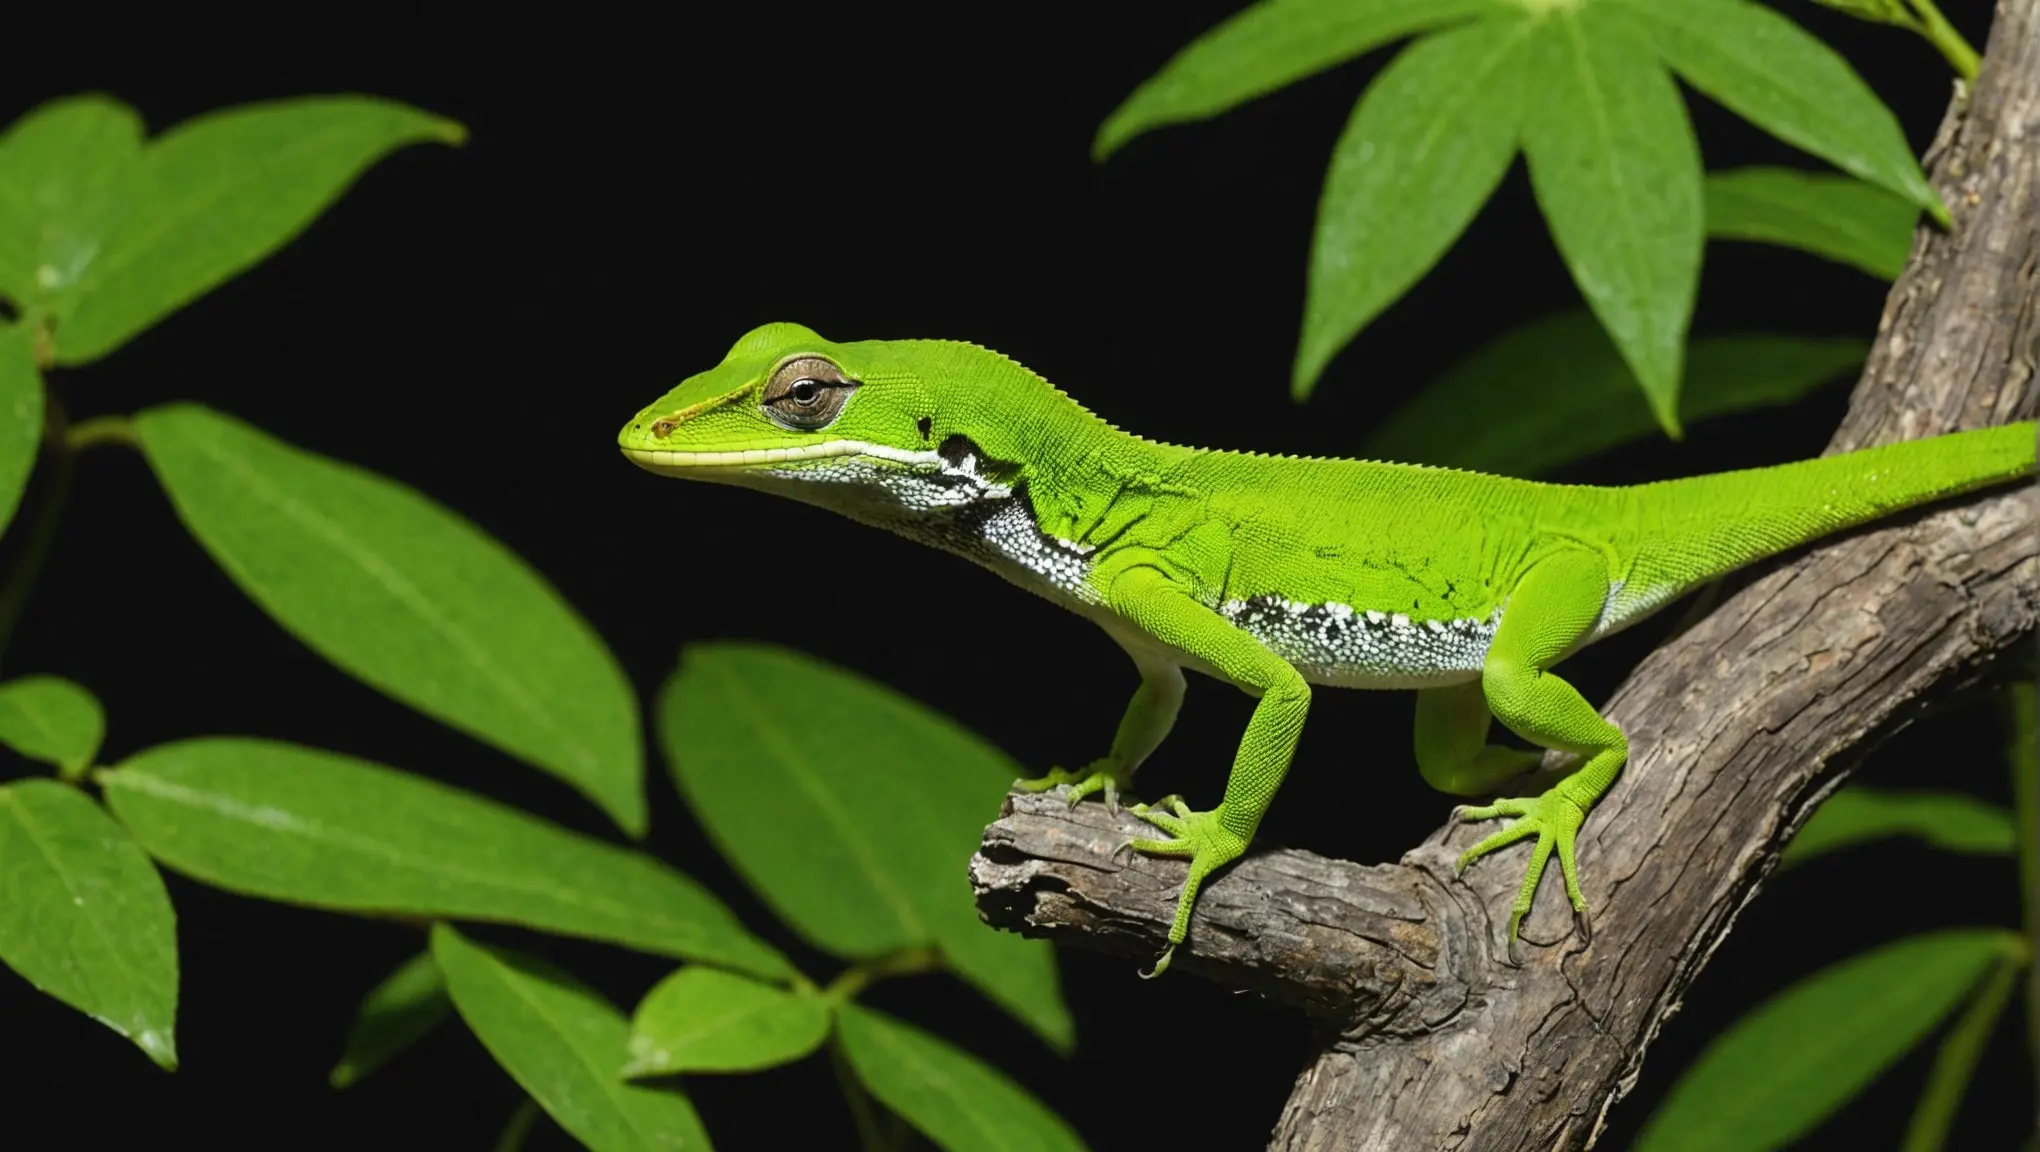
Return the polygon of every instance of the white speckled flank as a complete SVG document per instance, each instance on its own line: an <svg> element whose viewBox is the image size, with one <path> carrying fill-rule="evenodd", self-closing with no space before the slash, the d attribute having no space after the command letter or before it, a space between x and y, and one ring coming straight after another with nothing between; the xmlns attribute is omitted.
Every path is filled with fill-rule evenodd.
<svg viewBox="0 0 2040 1152"><path fill-rule="evenodd" d="M1330 686L1379 688L1435 686L1476 678L1500 618L1499 609L1486 619L1415 620L1404 614L1357 609L1342 603L1310 604L1272 595L1226 601L1218 611L1300 671L1311 682Z"/></svg>

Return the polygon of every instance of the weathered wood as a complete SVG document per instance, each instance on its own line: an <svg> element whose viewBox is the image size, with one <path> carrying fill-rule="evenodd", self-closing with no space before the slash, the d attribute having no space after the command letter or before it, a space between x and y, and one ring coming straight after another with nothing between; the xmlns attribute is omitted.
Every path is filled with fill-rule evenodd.
<svg viewBox="0 0 2040 1152"><path fill-rule="evenodd" d="M2040 626L2040 490L2027 486L1930 510L1814 548L1767 570L1641 664L1603 710L1626 731L1635 754L1622 780L1591 816L1578 845L1581 871L1595 915L1592 943L1577 938L1554 875L1524 925L1526 967L1507 967L1501 936L1522 863L1521 850L1502 853L1455 880L1452 861L1486 829L1449 823L1396 864L1362 866L1295 851L1257 851L1207 887L1178 969L1298 1005L1326 1022L1328 1041L1277 1121L1270 1147L1282 1149L1572 1149L1590 1146L1608 1109L1634 1083L1649 1043L1753 895L1793 830L1871 747L1933 697L1975 680ZM2040 403L2032 378L2040 355L2040 0L2001 0L1974 98L1955 101L1927 161L1956 222L1950 232L1924 226L1881 319L1878 339L1831 451L2033 416ZM993 924L1147 960L1160 948L1183 864L1112 851L1146 827L1091 802L1072 811L1050 796L1012 796L971 865L982 914Z"/></svg>

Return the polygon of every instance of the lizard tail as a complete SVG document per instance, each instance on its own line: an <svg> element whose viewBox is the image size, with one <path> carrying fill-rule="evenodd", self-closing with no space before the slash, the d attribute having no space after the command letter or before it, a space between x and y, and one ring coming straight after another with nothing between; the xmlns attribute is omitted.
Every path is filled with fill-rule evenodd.
<svg viewBox="0 0 2040 1152"><path fill-rule="evenodd" d="M1646 542L1637 557L1631 583L1638 589L1688 587L1815 539L1909 508L2034 475L2040 425L2027 421L1916 440L1902 441L1780 466L1714 474L1634 487Z"/></svg>

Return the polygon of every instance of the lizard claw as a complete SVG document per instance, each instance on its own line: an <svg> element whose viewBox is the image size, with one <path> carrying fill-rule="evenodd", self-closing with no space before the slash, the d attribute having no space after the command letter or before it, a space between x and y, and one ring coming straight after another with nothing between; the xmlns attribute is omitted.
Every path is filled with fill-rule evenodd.
<svg viewBox="0 0 2040 1152"><path fill-rule="evenodd" d="M1574 855L1574 841L1585 815L1586 804L1570 796L1562 783L1535 798L1500 799L1488 806L1455 808L1455 815L1464 822L1514 816L1514 821L1467 849L1456 862L1459 873L1477 859L1500 848L1528 838L1535 841L1530 861L1512 908L1507 930L1508 956L1511 967L1523 966L1518 929L1531 908L1537 886L1548 862L1555 853L1575 917L1575 927L1584 942L1591 943L1591 926L1587 918L1586 902L1578 884Z"/></svg>
<svg viewBox="0 0 2040 1152"><path fill-rule="evenodd" d="M1169 967L1175 947L1175 943L1170 943L1164 949L1151 968L1147 971L1136 973L1142 980L1151 980L1163 974Z"/></svg>
<svg viewBox="0 0 2040 1152"><path fill-rule="evenodd" d="M1066 798L1070 807L1075 808L1085 797L1102 792L1108 813L1116 815L1119 810L1119 788L1121 781L1116 764L1108 759L1100 759L1083 769L1073 770L1055 767L1042 777L1017 779L1012 786L1015 790L1028 793L1054 792Z"/></svg>

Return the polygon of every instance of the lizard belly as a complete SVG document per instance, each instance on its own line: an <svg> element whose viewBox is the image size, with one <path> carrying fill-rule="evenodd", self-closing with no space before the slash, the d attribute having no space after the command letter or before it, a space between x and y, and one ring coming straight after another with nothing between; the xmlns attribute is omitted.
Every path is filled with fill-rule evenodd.
<svg viewBox="0 0 2040 1152"><path fill-rule="evenodd" d="M1499 609L1488 616L1440 620L1412 619L1409 615L1362 609L1340 603L1308 603L1275 596L1229 600L1217 606L1219 613L1296 668L1308 682L1324 686L1369 689L1401 689L1434 687L1477 679L1500 618Z"/></svg>

